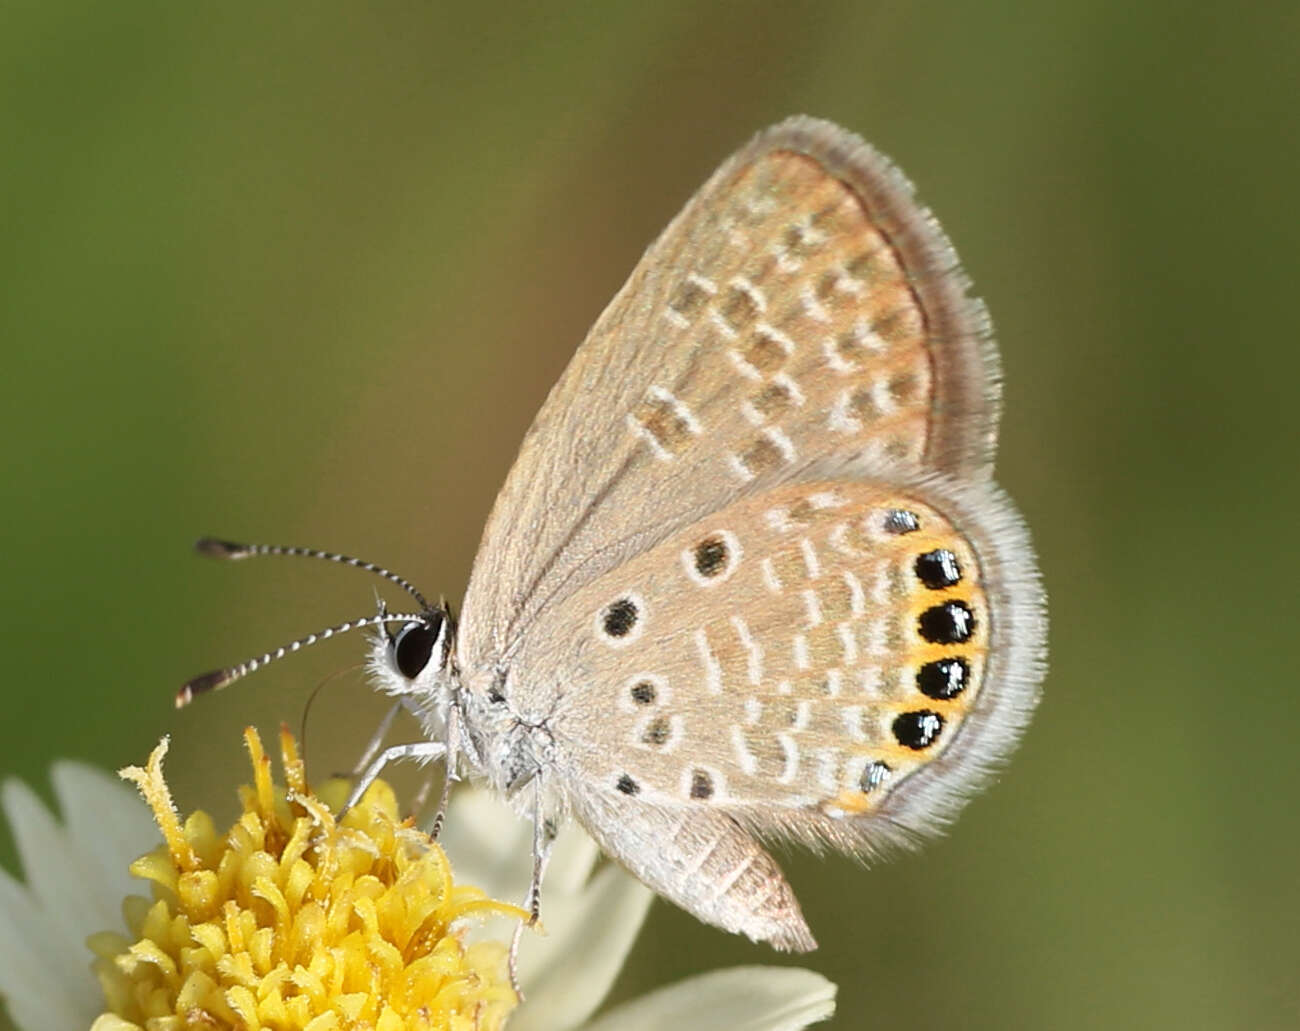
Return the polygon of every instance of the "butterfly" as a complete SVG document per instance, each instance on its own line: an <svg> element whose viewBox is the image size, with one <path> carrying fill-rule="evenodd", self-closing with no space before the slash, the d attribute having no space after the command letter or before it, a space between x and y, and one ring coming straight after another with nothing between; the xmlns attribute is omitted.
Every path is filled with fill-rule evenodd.
<svg viewBox="0 0 1300 1031"><path fill-rule="evenodd" d="M314 555L369 568L409 590L420 611L355 620L309 638L378 625L370 664L378 686L419 717L427 739L380 751L359 781L354 797L392 760L436 760L489 784L535 823L533 914L550 845L562 819L575 818L605 851L656 892L707 923L789 951L816 947L793 890L764 843L786 840L869 858L940 831L1013 749L1036 704L1043 672L1047 612L1026 525L992 479L1000 396L998 357L985 307L973 297L947 237L893 165L857 136L829 122L795 116L759 134L715 172L649 249L577 351L530 428L488 520L458 619L386 569L328 552L203 541L200 550L232 559L258 553ZM187 683L181 703L297 648L300 643Z"/></svg>

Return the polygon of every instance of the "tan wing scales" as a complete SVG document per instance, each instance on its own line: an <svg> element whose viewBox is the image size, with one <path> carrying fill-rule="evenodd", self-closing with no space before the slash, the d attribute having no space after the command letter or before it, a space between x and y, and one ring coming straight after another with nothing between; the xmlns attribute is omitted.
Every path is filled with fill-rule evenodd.
<svg viewBox="0 0 1300 1031"><path fill-rule="evenodd" d="M537 627L538 648L520 657L541 691L563 696L552 721L559 772L577 794L594 791L655 807L721 809L760 833L822 838L861 851L940 824L981 779L972 766L993 764L1008 750L1034 701L1041 630L1038 589L1018 519L989 486L958 488L931 482L906 486L816 477L752 495L692 525L575 594Z"/></svg>
<svg viewBox="0 0 1300 1031"><path fill-rule="evenodd" d="M917 207L906 180L865 142L831 124L797 117L762 134L719 169L649 250L579 350L540 412L493 510L469 587L461 633L461 662L471 674L502 662L535 615L680 527L724 506L743 488L785 477L793 467L852 449L908 469L932 469L986 478L991 464L997 407L995 360L982 305L969 299L951 247L926 211Z"/></svg>

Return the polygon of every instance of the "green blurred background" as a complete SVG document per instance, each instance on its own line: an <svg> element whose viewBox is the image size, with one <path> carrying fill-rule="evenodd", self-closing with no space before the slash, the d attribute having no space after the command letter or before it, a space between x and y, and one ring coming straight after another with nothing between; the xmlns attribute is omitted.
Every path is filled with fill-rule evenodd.
<svg viewBox="0 0 1300 1031"><path fill-rule="evenodd" d="M182 678L372 607L371 581L333 567L203 564L188 551L198 533L334 547L393 565L430 591L460 597L490 502L543 395L645 246L718 162L757 129L795 111L835 118L894 155L941 217L997 321L1007 380L999 475L1033 526L1052 602L1052 665L1043 706L1016 760L941 843L877 870L798 854L787 865L823 947L808 962L841 984L838 1028L1292 1028L1300 1025L1297 633L1296 423L1300 16L1297 4L853 2L719 4L447 5L57 4L8 1L0 13L0 443L4 688L0 770L46 788L50 760L75 755L110 768L140 758L169 730L181 803L229 810L228 785L243 769L238 727L298 721L315 682L360 657L359 639L324 646L177 716L169 699ZM623 996L701 968L775 958L659 903L617 990ZM355 678L321 692L307 729L316 763L347 764L380 709Z"/></svg>

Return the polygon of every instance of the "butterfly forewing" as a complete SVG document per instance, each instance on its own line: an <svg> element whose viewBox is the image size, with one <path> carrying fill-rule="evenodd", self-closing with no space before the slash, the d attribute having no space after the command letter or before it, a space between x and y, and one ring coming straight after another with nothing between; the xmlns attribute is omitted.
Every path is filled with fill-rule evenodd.
<svg viewBox="0 0 1300 1031"><path fill-rule="evenodd" d="M589 335L539 413L490 518L465 604L460 656L468 673L501 665L538 613L678 528L724 506L747 485L777 480L797 465L852 449L898 466L986 477L992 454L997 404L994 359L982 306L969 299L952 250L899 173L860 139L828 123L794 118L762 134L718 170L652 247Z"/></svg>

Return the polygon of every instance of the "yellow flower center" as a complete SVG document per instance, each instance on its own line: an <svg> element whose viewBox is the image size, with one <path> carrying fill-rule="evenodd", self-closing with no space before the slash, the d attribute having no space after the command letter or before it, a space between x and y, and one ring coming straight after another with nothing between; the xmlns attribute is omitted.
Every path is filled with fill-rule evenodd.
<svg viewBox="0 0 1300 1031"><path fill-rule="evenodd" d="M516 1002L506 971L506 946L496 942L465 943L469 919L503 914L526 917L519 908L489 899L478 888L455 885L443 850L399 816L392 788L378 781L341 821L309 787L292 736L280 731L287 792L272 787L270 761L255 730L244 731L254 770L253 786L240 788L243 814L223 838L202 810L180 822L162 773L166 739L154 750L145 769L130 767L120 773L136 784L153 811L166 843L132 864L131 873L152 882L153 901L128 897L124 910L134 941L107 931L90 939L108 1008L91 1031L216 1031L220 1029L291 1031L458 1029L499 1029ZM334 781L320 791L338 808L347 785Z"/></svg>

